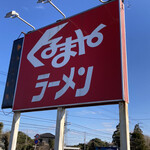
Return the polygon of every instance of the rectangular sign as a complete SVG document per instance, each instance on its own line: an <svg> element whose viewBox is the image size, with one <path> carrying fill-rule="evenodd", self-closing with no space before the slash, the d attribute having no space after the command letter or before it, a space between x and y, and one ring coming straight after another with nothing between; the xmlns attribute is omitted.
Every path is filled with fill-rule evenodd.
<svg viewBox="0 0 150 150"><path fill-rule="evenodd" d="M4 94L3 99L2 105L2 109L7 108L12 108L14 96L16 84L17 77L19 65L21 52L22 48L23 38L22 38L15 40L13 44L13 47L11 57L8 73L7 78Z"/></svg>
<svg viewBox="0 0 150 150"><path fill-rule="evenodd" d="M126 57L122 51L122 25L120 24L121 20L120 11L120 4L119 0L116 0L109 3L102 5L90 10L48 26L25 35L23 48L17 85L14 102L13 111L27 111L45 109L53 109L59 107L70 107L105 104L116 103L123 101L128 101L128 96L125 100L124 91L127 81L124 77L124 69L126 64L123 61Z"/></svg>

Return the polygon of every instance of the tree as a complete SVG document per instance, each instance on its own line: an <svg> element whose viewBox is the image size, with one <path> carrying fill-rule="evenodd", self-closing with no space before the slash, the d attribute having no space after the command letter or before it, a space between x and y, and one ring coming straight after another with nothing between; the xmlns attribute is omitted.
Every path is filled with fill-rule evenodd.
<svg viewBox="0 0 150 150"><path fill-rule="evenodd" d="M2 134L3 124L4 123L0 122L0 149L3 149L4 148L4 144L2 140Z"/></svg>
<svg viewBox="0 0 150 150"><path fill-rule="evenodd" d="M115 146L120 147L120 125L119 123L116 127L116 129L113 134L112 139L113 139L112 142Z"/></svg>
<svg viewBox="0 0 150 150"><path fill-rule="evenodd" d="M2 140L4 143L5 150L8 150L9 143L10 133L11 132L7 132L2 135Z"/></svg>
<svg viewBox="0 0 150 150"><path fill-rule="evenodd" d="M99 140L101 139L96 138L91 140L90 140L87 145L88 149L89 150L95 150L97 146L98 147L106 147L110 145L106 142Z"/></svg>
<svg viewBox="0 0 150 150"><path fill-rule="evenodd" d="M131 142L131 150L147 150L147 148L144 137L143 133L139 125L140 124L136 124L134 128L133 134L132 132L131 135L131 140L130 138Z"/></svg>
<svg viewBox="0 0 150 150"><path fill-rule="evenodd" d="M2 134L3 124L4 123L0 122L0 136Z"/></svg>
<svg viewBox="0 0 150 150"><path fill-rule="evenodd" d="M84 145L86 148L85 149L87 150L87 144L81 143L77 144L79 145L75 145L72 147L78 147L82 150L84 150Z"/></svg>
<svg viewBox="0 0 150 150"><path fill-rule="evenodd" d="M54 149L54 139L51 139L50 137L49 141L49 145L51 149Z"/></svg>
<svg viewBox="0 0 150 150"><path fill-rule="evenodd" d="M17 143L17 147L16 150L32 150L33 148L33 146L31 146L35 143L34 142L29 136L24 133L20 131L18 133Z"/></svg>
<svg viewBox="0 0 150 150"><path fill-rule="evenodd" d="M33 146L34 142L31 138L24 133L20 131L18 133L17 143L16 150L33 150ZM10 132L7 132L3 134L2 139L2 140L4 144L5 150L8 150L9 140L10 136Z"/></svg>

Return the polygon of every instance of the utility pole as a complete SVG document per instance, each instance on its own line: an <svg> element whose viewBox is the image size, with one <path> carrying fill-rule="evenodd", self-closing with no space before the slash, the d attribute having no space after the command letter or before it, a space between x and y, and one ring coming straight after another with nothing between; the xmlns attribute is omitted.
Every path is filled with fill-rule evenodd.
<svg viewBox="0 0 150 150"><path fill-rule="evenodd" d="M86 132L84 132L84 150L86 150Z"/></svg>
<svg viewBox="0 0 150 150"><path fill-rule="evenodd" d="M67 136L68 128L67 130L68 120L68 111L66 110L65 123L65 139L64 137L65 140L64 145L67 146Z"/></svg>
<svg viewBox="0 0 150 150"><path fill-rule="evenodd" d="M28 129L27 131L25 143L25 150L26 150L27 143L27 139Z"/></svg>

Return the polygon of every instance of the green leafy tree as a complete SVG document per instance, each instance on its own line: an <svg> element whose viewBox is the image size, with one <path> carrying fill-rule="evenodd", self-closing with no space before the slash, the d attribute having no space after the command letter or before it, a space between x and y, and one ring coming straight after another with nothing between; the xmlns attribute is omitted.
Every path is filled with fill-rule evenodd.
<svg viewBox="0 0 150 150"><path fill-rule="evenodd" d="M9 143L10 133L11 132L7 132L2 135L2 140L4 143L5 150L8 150Z"/></svg>
<svg viewBox="0 0 150 150"><path fill-rule="evenodd" d="M72 147L78 147L82 150L84 150L84 145L86 148L85 149L87 150L87 144L81 143L77 144L79 145L75 145Z"/></svg>
<svg viewBox="0 0 150 150"><path fill-rule="evenodd" d="M0 149L4 147L4 145L2 141L2 134L3 124L4 123L0 122Z"/></svg>
<svg viewBox="0 0 150 150"><path fill-rule="evenodd" d="M131 135L131 150L148 150L146 145L143 133L139 125L140 124L136 124L134 128L133 134L132 132Z"/></svg>
<svg viewBox="0 0 150 150"><path fill-rule="evenodd" d="M24 133L20 131L18 132L17 145L16 150L31 150L35 149L33 148L34 142L34 140L33 140L28 136ZM2 138L5 148L5 150L8 150L9 140L10 136L10 132L7 132L3 134Z"/></svg>
<svg viewBox="0 0 150 150"><path fill-rule="evenodd" d="M35 143L34 142L29 136L24 133L20 131L19 130L17 141L17 146L16 150L33 150L33 146L31 146Z"/></svg>
<svg viewBox="0 0 150 150"><path fill-rule="evenodd" d="M50 137L49 141L49 145L51 149L54 149L54 139L51 139Z"/></svg>
<svg viewBox="0 0 150 150"><path fill-rule="evenodd" d="M3 124L4 123L0 122L0 136L2 134Z"/></svg>
<svg viewBox="0 0 150 150"><path fill-rule="evenodd" d="M86 149L91 150L95 150L97 146L98 147L106 147L110 145L106 142L99 140L101 139L96 138L91 140L90 140L87 145L88 148Z"/></svg>
<svg viewBox="0 0 150 150"><path fill-rule="evenodd" d="M112 139L112 142L115 146L120 147L120 125L119 123L116 127L116 129L113 134L112 137L113 141Z"/></svg>

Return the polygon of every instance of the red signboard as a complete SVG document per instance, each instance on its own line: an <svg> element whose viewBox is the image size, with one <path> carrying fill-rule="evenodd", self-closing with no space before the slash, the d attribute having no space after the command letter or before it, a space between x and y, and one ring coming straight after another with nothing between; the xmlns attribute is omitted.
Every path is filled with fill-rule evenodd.
<svg viewBox="0 0 150 150"><path fill-rule="evenodd" d="M124 70L126 62L122 61L126 58L125 54L122 50L123 41L122 40L121 20L119 0L115 0L105 5L100 6L80 14L61 21L33 32L25 35L21 61L13 109L15 111L25 111L45 109L53 109L59 107L66 107L85 106L89 105L117 103L120 101L128 101L128 98L125 99L124 92L127 80L124 80Z"/></svg>

